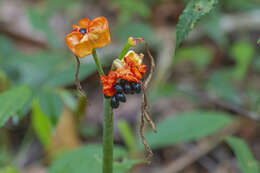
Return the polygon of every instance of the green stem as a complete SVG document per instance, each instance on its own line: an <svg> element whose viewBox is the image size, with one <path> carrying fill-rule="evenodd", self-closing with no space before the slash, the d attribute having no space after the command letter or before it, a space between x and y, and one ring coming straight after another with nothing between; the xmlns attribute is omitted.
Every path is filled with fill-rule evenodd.
<svg viewBox="0 0 260 173"><path fill-rule="evenodd" d="M113 114L112 109L110 103L110 99L106 99L105 97L103 98L104 102L104 114L103 133L103 169L103 173L112 173L113 171ZM105 75L101 64L97 56L96 50L94 49L93 48L92 54L96 64L99 75Z"/></svg>
<svg viewBox="0 0 260 173"><path fill-rule="evenodd" d="M96 65L99 75L105 75L101 64L98 58L96 51L96 49L93 49L92 53L94 60L96 64Z"/></svg>
<svg viewBox="0 0 260 173"><path fill-rule="evenodd" d="M113 116L112 109L110 103L110 99L108 99L104 98L104 116L103 135L103 173L112 173L113 171Z"/></svg>
<svg viewBox="0 0 260 173"><path fill-rule="evenodd" d="M131 46L131 45L128 40L127 42L124 46L118 58L120 60L122 60Z"/></svg>

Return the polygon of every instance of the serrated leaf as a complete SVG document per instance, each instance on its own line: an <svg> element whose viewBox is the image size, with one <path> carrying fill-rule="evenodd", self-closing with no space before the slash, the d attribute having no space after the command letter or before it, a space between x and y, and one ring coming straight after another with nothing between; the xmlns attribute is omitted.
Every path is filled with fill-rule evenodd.
<svg viewBox="0 0 260 173"><path fill-rule="evenodd" d="M26 86L19 86L21 87L14 88L7 91L1 94L0 95L0 127L2 127L9 118L13 115L22 110L23 106L30 100L31 94L32 94L30 89Z"/></svg>
<svg viewBox="0 0 260 173"><path fill-rule="evenodd" d="M44 114L39 105L39 101L38 100L34 100L33 102L32 113L32 124L34 129L36 133L38 138L45 148L47 149L50 143L51 135L51 122L49 118Z"/></svg>
<svg viewBox="0 0 260 173"><path fill-rule="evenodd" d="M101 173L102 171L102 146L100 145L88 145L88 146L66 153L62 155L55 161L54 162L49 169L48 173L71 173L75 172L80 173L84 173L88 172L93 173ZM115 162L114 167L114 172L117 173L124 173L129 169L135 164L140 162L135 161L127 162L122 161L124 162ZM126 151L123 149L119 147L114 147L114 160L122 158L126 155Z"/></svg>
<svg viewBox="0 0 260 173"><path fill-rule="evenodd" d="M232 118L226 113L218 112L195 111L193 112L188 112L173 116L170 116L160 122L156 125L157 129L157 133L149 132L146 136L148 144L154 149L173 145L181 143L200 139L213 133L214 133L223 128L232 122Z"/></svg>
<svg viewBox="0 0 260 173"><path fill-rule="evenodd" d="M228 137L227 136L226 141L235 153L238 163L239 166L243 173L259 173L259 167L258 163L255 159L248 146L243 140L236 137Z"/></svg>
<svg viewBox="0 0 260 173"><path fill-rule="evenodd" d="M188 34L195 26L195 25L200 18L204 15L208 13L213 9L214 5L218 3L218 0L191 0L188 4L179 18L177 26L176 37L177 38L176 43L176 47L178 47Z"/></svg>

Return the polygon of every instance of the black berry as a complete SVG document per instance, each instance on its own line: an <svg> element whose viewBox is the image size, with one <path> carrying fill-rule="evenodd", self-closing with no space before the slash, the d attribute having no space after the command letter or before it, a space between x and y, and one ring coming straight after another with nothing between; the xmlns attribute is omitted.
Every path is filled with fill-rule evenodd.
<svg viewBox="0 0 260 173"><path fill-rule="evenodd" d="M82 28L78 31L83 34L83 35L87 33L87 30L84 28Z"/></svg>
<svg viewBox="0 0 260 173"><path fill-rule="evenodd" d="M141 84L140 83L136 83L132 82L131 85L133 89L136 93L140 93L141 91Z"/></svg>
<svg viewBox="0 0 260 173"><path fill-rule="evenodd" d="M111 106L114 110L115 109L119 107L119 101L115 95L114 95L111 100Z"/></svg>
<svg viewBox="0 0 260 173"><path fill-rule="evenodd" d="M116 96L118 100L122 102L126 102L126 98L124 94L122 93L117 93Z"/></svg>
<svg viewBox="0 0 260 173"><path fill-rule="evenodd" d="M130 82L129 84L131 88L130 93L130 94L134 94L135 92L135 88L133 87L132 86Z"/></svg>
<svg viewBox="0 0 260 173"><path fill-rule="evenodd" d="M125 94L129 94L133 91L131 91L132 89L129 83L125 83L124 88L124 92Z"/></svg>
<svg viewBox="0 0 260 173"><path fill-rule="evenodd" d="M123 86L128 82L125 80L121 79L120 82L121 86Z"/></svg>
<svg viewBox="0 0 260 173"><path fill-rule="evenodd" d="M114 87L117 93L122 93L123 91L123 89L121 85L117 83L117 84L114 85Z"/></svg>

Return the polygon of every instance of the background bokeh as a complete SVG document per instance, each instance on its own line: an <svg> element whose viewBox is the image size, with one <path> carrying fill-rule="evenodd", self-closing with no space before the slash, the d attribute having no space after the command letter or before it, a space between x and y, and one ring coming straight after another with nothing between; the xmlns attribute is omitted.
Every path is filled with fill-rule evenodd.
<svg viewBox="0 0 260 173"><path fill-rule="evenodd" d="M0 145L0 173L84 173L89 172L94 173L101 169L100 144L102 144L102 123L103 119L102 100L103 95L95 65L91 56L81 59L80 77L81 83L88 96L87 100L80 97L74 86L74 77L76 69L75 59L65 44L64 38L72 29L71 25L85 17L92 19L99 16L104 16L108 19L111 35L111 44L97 51L106 72L110 69L111 62L118 56L128 37L141 37L146 40L156 61L156 68L148 93L151 114L158 129L158 134L153 134L147 126L147 140L155 152L150 164L143 164L145 153L139 139L138 130L140 115L141 95L127 95L127 102L114 111L115 121L114 125L117 163L114 172L121 173L129 171L133 173L149 172L219 173L257 173L260 156L259 122L260 118L260 48L257 42L260 36L260 0L220 0L216 6L196 24L182 44L176 50L176 26L180 15L189 1L185 0L37 0L0 0ZM148 55L143 45L138 45L135 50ZM149 64L148 57L144 63Z"/></svg>

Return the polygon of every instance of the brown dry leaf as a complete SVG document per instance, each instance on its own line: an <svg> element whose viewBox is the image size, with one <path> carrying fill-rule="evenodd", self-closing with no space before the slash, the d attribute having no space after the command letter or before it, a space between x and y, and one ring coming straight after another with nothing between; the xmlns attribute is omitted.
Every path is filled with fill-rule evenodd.
<svg viewBox="0 0 260 173"><path fill-rule="evenodd" d="M56 129L52 137L50 147L48 151L49 158L51 159L61 152L64 151L77 148L81 145L81 142L78 135L76 125L76 121L72 112L66 106L56 127Z"/></svg>

